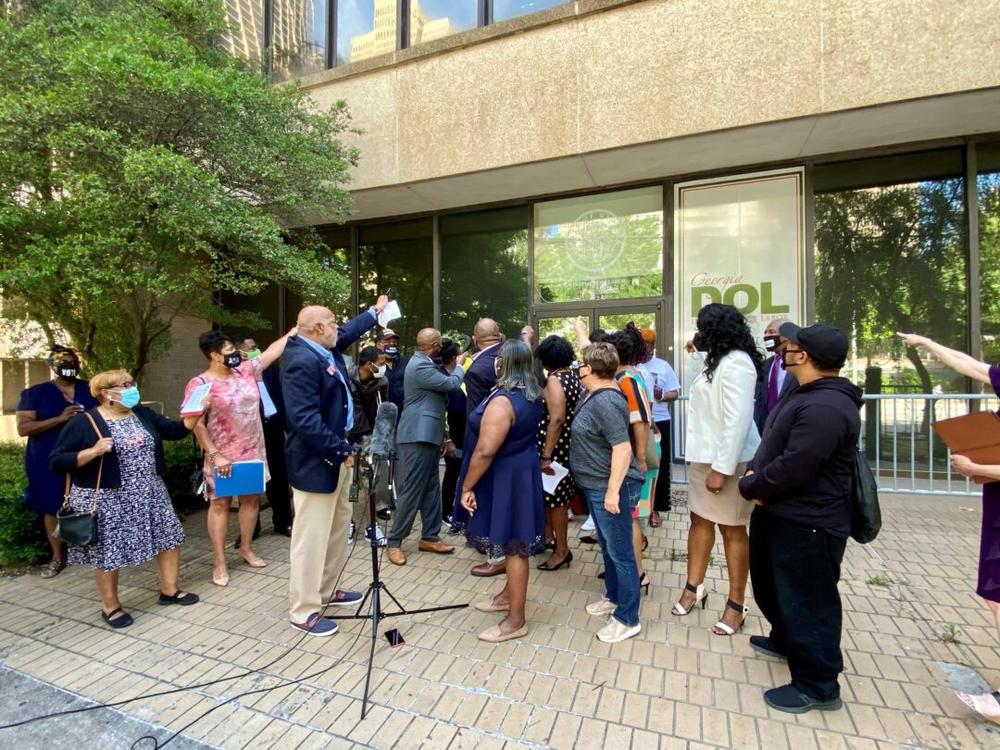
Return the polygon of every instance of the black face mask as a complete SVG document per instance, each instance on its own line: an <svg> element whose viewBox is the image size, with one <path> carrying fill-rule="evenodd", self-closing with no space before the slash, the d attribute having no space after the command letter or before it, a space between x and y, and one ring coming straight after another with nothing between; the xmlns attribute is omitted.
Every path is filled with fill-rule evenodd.
<svg viewBox="0 0 1000 750"><path fill-rule="evenodd" d="M774 335L769 336L764 336L763 340L765 350L770 351L774 351L778 345L780 341L780 336Z"/></svg>
<svg viewBox="0 0 1000 750"><path fill-rule="evenodd" d="M53 365L53 371L60 377L67 379L75 379L79 373L79 369L76 365L60 364Z"/></svg>
<svg viewBox="0 0 1000 750"><path fill-rule="evenodd" d="M706 338L702 332L698 331L694 335L692 339L692 343L696 350L700 352L704 352L708 351L708 345Z"/></svg>
<svg viewBox="0 0 1000 750"><path fill-rule="evenodd" d="M229 368L233 369L239 366L243 362L240 352L234 352L227 355L223 355L223 363Z"/></svg>
<svg viewBox="0 0 1000 750"><path fill-rule="evenodd" d="M387 345L384 349L384 353L388 356L395 358L399 356L399 352L398 345L392 344L394 345Z"/></svg>

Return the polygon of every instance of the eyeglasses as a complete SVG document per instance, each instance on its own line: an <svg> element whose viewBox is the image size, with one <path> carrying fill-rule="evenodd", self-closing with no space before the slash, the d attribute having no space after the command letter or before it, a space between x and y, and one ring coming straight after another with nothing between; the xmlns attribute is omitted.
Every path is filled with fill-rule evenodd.
<svg viewBox="0 0 1000 750"><path fill-rule="evenodd" d="M134 382L130 381L127 381L120 384L109 386L104 390L125 389L133 387Z"/></svg>

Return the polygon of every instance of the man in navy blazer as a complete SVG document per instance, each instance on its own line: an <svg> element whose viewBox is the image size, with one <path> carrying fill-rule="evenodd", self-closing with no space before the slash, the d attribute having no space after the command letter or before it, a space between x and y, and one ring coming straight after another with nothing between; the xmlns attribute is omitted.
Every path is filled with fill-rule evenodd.
<svg viewBox="0 0 1000 750"><path fill-rule="evenodd" d="M762 379L758 382L755 394L754 419L758 432L762 434L768 416L782 398L796 389L798 384L795 376L781 368L781 353L786 348L788 341L779 335L779 329L782 324L790 322L784 319L778 319L769 322L764 332L765 347L771 355L764 362Z"/></svg>
<svg viewBox="0 0 1000 750"><path fill-rule="evenodd" d="M373 307L339 328L333 314L326 307L308 306L298 313L297 334L288 339L281 366L281 388L284 399L286 427L285 457L296 515L290 547L290 620L293 628L314 636L330 636L338 630L336 623L322 616L325 603L336 606L356 605L362 598L362 593L335 589L346 563L348 528L352 513L348 494L353 477L353 449L345 438L353 423L353 403L343 351L376 324L377 315L389 301L383 294Z"/></svg>

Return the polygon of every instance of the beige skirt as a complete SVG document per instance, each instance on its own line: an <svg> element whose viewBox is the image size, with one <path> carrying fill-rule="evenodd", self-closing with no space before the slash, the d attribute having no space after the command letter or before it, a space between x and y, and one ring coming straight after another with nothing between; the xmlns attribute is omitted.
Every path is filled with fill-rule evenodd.
<svg viewBox="0 0 1000 750"><path fill-rule="evenodd" d="M727 526L748 525L754 505L739 494L738 487L738 479L745 473L746 463L737 464L735 476L727 477L722 489L718 494L708 491L705 482L711 470L710 464L690 463L688 470L688 507L691 512L711 522Z"/></svg>

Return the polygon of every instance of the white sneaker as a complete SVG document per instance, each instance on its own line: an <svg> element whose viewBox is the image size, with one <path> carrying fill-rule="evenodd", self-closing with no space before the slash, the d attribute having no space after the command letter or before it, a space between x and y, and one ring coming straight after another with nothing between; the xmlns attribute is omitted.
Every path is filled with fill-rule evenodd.
<svg viewBox="0 0 1000 750"><path fill-rule="evenodd" d="M609 618L608 622L597 634L597 638L602 641L608 643L614 643L626 640L637 635L641 632L641 623L631 627L623 624L613 616Z"/></svg>
<svg viewBox="0 0 1000 750"><path fill-rule="evenodd" d="M596 531L596 525L592 517L588 515L585 521L581 524L580 531Z"/></svg>
<svg viewBox="0 0 1000 750"><path fill-rule="evenodd" d="M601 600L587 605L586 608L587 613L594 616L606 617L610 615L617 609L617 605L606 598L602 598Z"/></svg>
<svg viewBox="0 0 1000 750"><path fill-rule="evenodd" d="M353 543L356 535L356 523L352 520L349 527L348 534L348 543L351 544Z"/></svg>
<svg viewBox="0 0 1000 750"><path fill-rule="evenodd" d="M385 535L380 526L375 525L377 546L381 547L385 547L387 543ZM370 526L366 528L365 535L366 540L370 543L372 541L371 532L372 527Z"/></svg>

